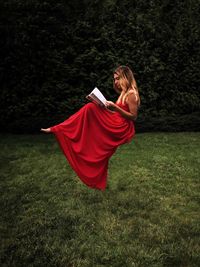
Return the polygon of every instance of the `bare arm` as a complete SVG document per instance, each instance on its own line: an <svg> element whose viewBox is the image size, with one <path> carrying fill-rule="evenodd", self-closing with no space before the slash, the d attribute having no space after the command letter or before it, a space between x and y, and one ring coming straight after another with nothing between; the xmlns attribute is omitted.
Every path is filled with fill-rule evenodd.
<svg viewBox="0 0 200 267"><path fill-rule="evenodd" d="M136 120L137 118L137 113L138 107L134 94L131 93L127 98L127 103L129 107L129 112L121 108L117 105L111 101L107 101L107 108L115 111L120 113L124 118L132 120Z"/></svg>

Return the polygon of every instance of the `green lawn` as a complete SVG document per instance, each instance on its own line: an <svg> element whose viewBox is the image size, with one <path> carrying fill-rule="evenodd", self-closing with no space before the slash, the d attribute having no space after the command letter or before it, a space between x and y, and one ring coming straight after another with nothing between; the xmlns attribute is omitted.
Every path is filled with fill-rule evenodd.
<svg viewBox="0 0 200 267"><path fill-rule="evenodd" d="M200 266L200 207L199 203L200 153L200 133L146 133L137 135L133 142L120 147L110 161L108 185L104 192L88 188L79 180L66 161L53 135L0 135L0 159L1 171L0 202L1 208L0 231L1 244L0 255L0 266L25 267L29 266L54 267L98 267L102 266L113 267L127 267L131 266L144 267L178 266L185 267Z"/></svg>

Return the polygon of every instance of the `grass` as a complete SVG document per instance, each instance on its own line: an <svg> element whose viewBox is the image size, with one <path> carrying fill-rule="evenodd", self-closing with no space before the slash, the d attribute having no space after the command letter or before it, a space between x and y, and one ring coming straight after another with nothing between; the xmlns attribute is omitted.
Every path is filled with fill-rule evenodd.
<svg viewBox="0 0 200 267"><path fill-rule="evenodd" d="M98 267L102 266L115 267L127 267L131 266L140 267L187 267L200 266L200 243L199 235L200 231L199 192L200 162L200 133L146 133L137 135L132 143L121 146L110 160L108 186L104 192L88 188L81 183L66 161L53 135L1 135L0 144L1 171L0 176L0 203L1 207L0 230L1 243L0 256L0 266L25 267L29 266L54 267Z"/></svg>

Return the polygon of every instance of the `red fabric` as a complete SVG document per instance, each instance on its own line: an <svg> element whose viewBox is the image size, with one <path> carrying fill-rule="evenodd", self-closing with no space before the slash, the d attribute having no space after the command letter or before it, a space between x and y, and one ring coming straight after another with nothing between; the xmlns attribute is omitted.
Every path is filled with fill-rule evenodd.
<svg viewBox="0 0 200 267"><path fill-rule="evenodd" d="M60 146L64 154L72 167L79 177L87 186L99 189L104 190L106 186L108 163L110 158L116 150L119 145L129 142L135 133L134 125L133 121L125 119L117 112L112 113L106 109L99 106L93 103L88 103L80 109L80 110L63 122L52 127L51 130L55 135ZM120 104L122 108L128 111L128 106Z"/></svg>

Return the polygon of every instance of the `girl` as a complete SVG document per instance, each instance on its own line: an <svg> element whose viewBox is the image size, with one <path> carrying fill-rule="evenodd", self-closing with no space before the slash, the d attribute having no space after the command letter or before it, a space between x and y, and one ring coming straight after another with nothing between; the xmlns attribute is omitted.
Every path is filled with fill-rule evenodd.
<svg viewBox="0 0 200 267"><path fill-rule="evenodd" d="M140 98L136 82L132 70L127 66L119 66L114 72L113 86L119 96L116 102L108 101L106 103L106 109L94 103L89 103L83 106L80 110L63 122L59 124L46 129L41 129L42 132L54 134L63 152L71 166L80 178L87 186L98 189L103 190L106 188L108 164L110 158L116 150L118 146L131 141L132 138L135 134L134 122L137 118L138 108L140 104Z"/></svg>

